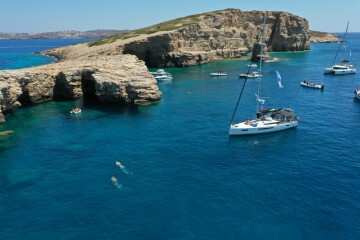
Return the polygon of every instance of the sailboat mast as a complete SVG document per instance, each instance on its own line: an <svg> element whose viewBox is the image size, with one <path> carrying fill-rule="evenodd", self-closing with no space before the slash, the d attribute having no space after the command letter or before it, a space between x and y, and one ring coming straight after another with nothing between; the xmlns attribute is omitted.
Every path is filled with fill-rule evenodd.
<svg viewBox="0 0 360 240"><path fill-rule="evenodd" d="M333 66L337 58L339 52L341 48L344 41L345 41L345 37L346 37L348 30L349 22L348 20L346 30L344 34L341 39L341 41L339 45L339 47L336 54L332 64Z"/></svg>
<svg viewBox="0 0 360 240"><path fill-rule="evenodd" d="M259 112L259 108L260 94L260 89L261 75L262 59L263 55L264 39L264 33L266 21L266 16L264 16L263 24L262 28L261 43L260 54L259 71L260 76L259 78L258 85L258 89L257 96L256 113Z"/></svg>

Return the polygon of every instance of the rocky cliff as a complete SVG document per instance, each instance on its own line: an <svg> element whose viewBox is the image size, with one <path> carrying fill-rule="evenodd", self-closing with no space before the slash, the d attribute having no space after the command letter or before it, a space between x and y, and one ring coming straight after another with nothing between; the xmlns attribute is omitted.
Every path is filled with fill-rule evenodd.
<svg viewBox="0 0 360 240"><path fill-rule="evenodd" d="M199 22L188 25L171 32L149 37L143 40L130 42L123 45L123 53L133 54L145 61L148 66L185 66L201 64L213 61L231 58L237 58L251 51L255 43L260 41L263 17L267 15L267 20L265 30L265 44L267 47L267 51L300 51L310 49L308 23L306 20L290 14L282 12L261 12L255 11L247 12L243 12L239 10L225 10L206 15L198 16Z"/></svg>
<svg viewBox="0 0 360 240"><path fill-rule="evenodd" d="M117 56L97 56L51 64L32 68L16 70L8 70L0 71L0 110L4 113L10 112L15 109L23 105L58 99L73 99L84 96L106 103L133 104L145 104L160 100L161 93L158 88L156 81L148 71L143 61L138 60L135 56L127 55L119 55Z"/></svg>
<svg viewBox="0 0 360 240"><path fill-rule="evenodd" d="M76 57L102 54L106 55L121 54L130 54L135 55L150 67L177 66L188 66L202 64L219 60L240 57L252 51L254 44L260 41L263 16L267 17L265 32L265 44L268 51L301 51L310 49L310 34L307 20L285 12L257 11L246 12L234 9L218 11L185 17L134 31L93 42L89 44L83 44L46 52L46 53L62 59L70 59Z"/></svg>

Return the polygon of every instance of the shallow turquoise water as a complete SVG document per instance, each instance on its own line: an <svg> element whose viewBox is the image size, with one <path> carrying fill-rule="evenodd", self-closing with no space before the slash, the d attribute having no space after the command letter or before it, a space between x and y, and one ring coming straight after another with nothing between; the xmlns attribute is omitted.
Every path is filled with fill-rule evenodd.
<svg viewBox="0 0 360 240"><path fill-rule="evenodd" d="M237 79L237 74L246 70L247 62L233 60L186 68L168 68L174 77L174 81L158 83L163 95L161 102L147 107L127 107L94 105L80 100L73 102L52 102L21 109L10 116L0 130L15 130L15 135L9 140L0 144L0 238L11 239L194 239L360 239L360 165L359 161L360 103L353 98L353 91L360 82L358 74L335 77L322 74L323 67L331 64L338 44L313 44L311 51L300 53L276 53L283 61L263 64L262 94L271 97L266 103L267 107L275 106L292 107L300 117L299 128L273 134L245 137L228 137L228 126L243 80ZM236 119L251 118L254 114L257 80L248 80ZM298 83L306 78L325 82L325 91L301 88ZM353 60L356 64L360 59L359 34L351 34ZM224 70L229 76L221 78L209 78L209 72ZM83 108L82 114L74 116L68 113L75 104ZM284 89L278 89L275 70L281 72ZM124 171L114 164L119 160L125 167ZM113 175L120 181L117 186L110 180Z"/></svg>

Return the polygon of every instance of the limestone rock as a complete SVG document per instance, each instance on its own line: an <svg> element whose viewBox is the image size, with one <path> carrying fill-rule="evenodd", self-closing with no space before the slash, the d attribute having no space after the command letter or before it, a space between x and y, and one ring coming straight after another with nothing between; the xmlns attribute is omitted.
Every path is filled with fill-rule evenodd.
<svg viewBox="0 0 360 240"><path fill-rule="evenodd" d="M16 108L26 104L32 104L55 99L73 99L84 96L88 98L92 98L104 103L139 104L146 104L157 101L161 98L161 93L158 88L157 83L153 76L149 73L143 61L138 60L136 56L126 55L119 55L115 56L96 56L51 64L27 69L0 71L0 109L4 112L10 112Z"/></svg>
<svg viewBox="0 0 360 240"><path fill-rule="evenodd" d="M119 36L114 41L114 37L100 40L94 43L85 43L43 52L56 57L61 61L98 55L108 55L131 54L144 61L148 67L181 66L179 67L197 65L219 60L241 57L248 53L252 52L254 44L260 42L263 17L267 16L265 31L265 44L268 51L301 51L310 49L310 33L307 20L289 13L274 11L243 11L235 9L217 11L195 15L173 20L130 32Z"/></svg>
<svg viewBox="0 0 360 240"><path fill-rule="evenodd" d="M5 123L5 119L4 115L0 112L0 124L4 124Z"/></svg>
<svg viewBox="0 0 360 240"><path fill-rule="evenodd" d="M0 134L0 138L7 137L11 136L14 132L15 131L8 130L6 131L1 131Z"/></svg>
<svg viewBox="0 0 360 240"><path fill-rule="evenodd" d="M328 33L324 32L315 31L311 31L310 40L311 42L328 43L335 42L339 42L341 41L338 37L333 34Z"/></svg>

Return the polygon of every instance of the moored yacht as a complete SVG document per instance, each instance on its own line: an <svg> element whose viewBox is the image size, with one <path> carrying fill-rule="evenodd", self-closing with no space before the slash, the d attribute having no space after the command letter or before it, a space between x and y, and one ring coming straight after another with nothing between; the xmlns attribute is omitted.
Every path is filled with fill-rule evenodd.
<svg viewBox="0 0 360 240"><path fill-rule="evenodd" d="M150 72L151 74L155 76L157 75L161 75L170 74L163 69L159 69L154 72Z"/></svg>
<svg viewBox="0 0 360 240"><path fill-rule="evenodd" d="M264 28L266 21L266 17L264 17L261 46L260 52L259 71L257 73L259 78L258 91L255 95L257 104L256 105L256 117L253 119L249 119L242 122L233 122L235 114L241 98L243 91L245 87L246 81L250 74L244 74L245 80L232 117L229 129L229 135L249 135L267 133L275 132L297 127L299 118L295 114L293 110L289 108L264 109L263 105L266 100L260 97L261 69L263 48L264 44ZM276 71L278 79L279 87L282 88L281 82L281 78L280 73ZM261 103L260 112L259 109L259 103Z"/></svg>
<svg viewBox="0 0 360 240"><path fill-rule="evenodd" d="M351 64L350 65L348 60L342 60L340 64L334 65L332 67L326 68L324 70L324 74L333 74L337 75L352 74L356 73L356 69L354 65Z"/></svg>
<svg viewBox="0 0 360 240"><path fill-rule="evenodd" d="M342 38L340 42L339 46L332 64L334 65L332 66L324 69L324 74L344 75L347 74L355 74L356 72L356 67L352 64L350 64L350 61L346 59L342 59L340 63L335 65L334 64L336 61L339 54L340 50L345 49L345 46L343 46L343 43L346 42L345 38L347 34L348 30L349 23L348 21L345 33ZM349 52L349 57L351 57L351 49Z"/></svg>
<svg viewBox="0 0 360 240"><path fill-rule="evenodd" d="M289 108L283 108L281 109L270 109L261 111L257 113L257 118L252 120L246 120L246 121L234 124L231 124L229 131L229 135L249 135L266 133L275 132L292 128L297 127L299 118L295 114L293 110Z"/></svg>

